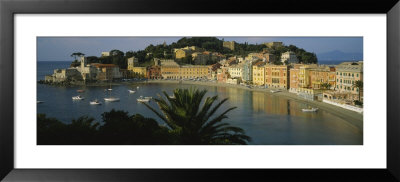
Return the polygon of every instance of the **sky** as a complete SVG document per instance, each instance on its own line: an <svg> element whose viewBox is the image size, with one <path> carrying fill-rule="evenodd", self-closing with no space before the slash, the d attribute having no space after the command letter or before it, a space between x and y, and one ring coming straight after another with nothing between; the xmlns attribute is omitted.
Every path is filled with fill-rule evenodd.
<svg viewBox="0 0 400 182"><path fill-rule="evenodd" d="M165 41L168 44L175 42L183 37L37 37L37 61L72 61L73 58L70 55L75 52L81 52L88 56L100 56L102 52L118 49L124 52L142 50L150 44L156 45L161 44ZM235 41L239 43L247 42L251 44L260 44L273 41L279 41L286 45L294 45L307 51L316 53L318 57L325 57L332 52L340 52L342 56L343 54L360 55L355 59L362 59L363 49L363 37L216 37L228 41Z"/></svg>

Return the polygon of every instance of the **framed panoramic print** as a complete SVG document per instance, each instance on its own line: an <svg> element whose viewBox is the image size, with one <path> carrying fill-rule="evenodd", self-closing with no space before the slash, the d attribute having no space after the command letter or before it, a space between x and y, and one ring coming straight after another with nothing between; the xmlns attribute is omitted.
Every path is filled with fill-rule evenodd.
<svg viewBox="0 0 400 182"><path fill-rule="evenodd" d="M304 181L400 181L398 106L399 30L400 4L396 1L380 2L336 1L320 2L311 0L298 2L284 1L247 2L235 1L201 2L113 1L109 0L91 1L1 1L1 76L0 145L0 179L7 181L31 180L36 181L118 181L165 181L218 181L230 178L252 181L264 178L275 181L299 180Z"/></svg>

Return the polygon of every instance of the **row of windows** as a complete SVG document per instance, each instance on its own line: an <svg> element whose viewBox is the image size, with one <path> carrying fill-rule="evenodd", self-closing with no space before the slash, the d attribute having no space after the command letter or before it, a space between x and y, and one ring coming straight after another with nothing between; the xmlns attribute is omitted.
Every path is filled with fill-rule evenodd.
<svg viewBox="0 0 400 182"><path fill-rule="evenodd" d="M340 76L349 76L354 77L354 73L349 74L351 73L344 73L340 72ZM357 72L356 77L359 77L359 75ZM339 72L337 72L337 75L339 75Z"/></svg>
<svg viewBox="0 0 400 182"><path fill-rule="evenodd" d="M355 91L354 90L356 89L354 87L348 87L344 86L344 88L341 84L339 88L339 85L336 86L336 87L336 88L340 89L338 88L342 89ZM358 93L359 89L357 87L356 90Z"/></svg>

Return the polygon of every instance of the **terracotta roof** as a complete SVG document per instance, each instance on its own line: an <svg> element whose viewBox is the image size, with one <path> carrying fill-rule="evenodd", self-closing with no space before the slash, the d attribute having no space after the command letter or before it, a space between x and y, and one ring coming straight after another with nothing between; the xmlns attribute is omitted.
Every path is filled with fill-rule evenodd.
<svg viewBox="0 0 400 182"><path fill-rule="evenodd" d="M98 68L109 67L119 67L117 65L113 64L94 64L96 65L92 65Z"/></svg>

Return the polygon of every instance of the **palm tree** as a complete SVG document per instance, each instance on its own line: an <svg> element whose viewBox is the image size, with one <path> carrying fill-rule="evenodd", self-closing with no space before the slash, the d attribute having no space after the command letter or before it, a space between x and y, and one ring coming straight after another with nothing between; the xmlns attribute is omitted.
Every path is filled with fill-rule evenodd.
<svg viewBox="0 0 400 182"><path fill-rule="evenodd" d="M361 93L360 95L362 88L363 90L363 81L359 80L358 80L354 82L352 86L355 88L359 89L358 90L359 97L358 100L361 101Z"/></svg>
<svg viewBox="0 0 400 182"><path fill-rule="evenodd" d="M174 90L174 97L170 97L165 91L163 93L165 98L159 95L159 98L154 99L158 105L162 113L159 112L154 108L145 103L142 103L156 114L160 118L164 121L169 129L170 134L174 137L176 144L189 144L194 145L217 144L245 144L252 139L245 134L244 130L238 127L230 126L229 123L222 122L223 119L228 118L226 114L230 111L236 108L236 107L229 108L217 116L213 117L216 112L228 99L226 98L213 106L213 104L218 98L219 96L207 97L202 104L203 98L207 91L189 88L191 89L178 89Z"/></svg>
<svg viewBox="0 0 400 182"><path fill-rule="evenodd" d="M329 83L322 83L320 86L325 89L330 89L331 88L331 84Z"/></svg>

